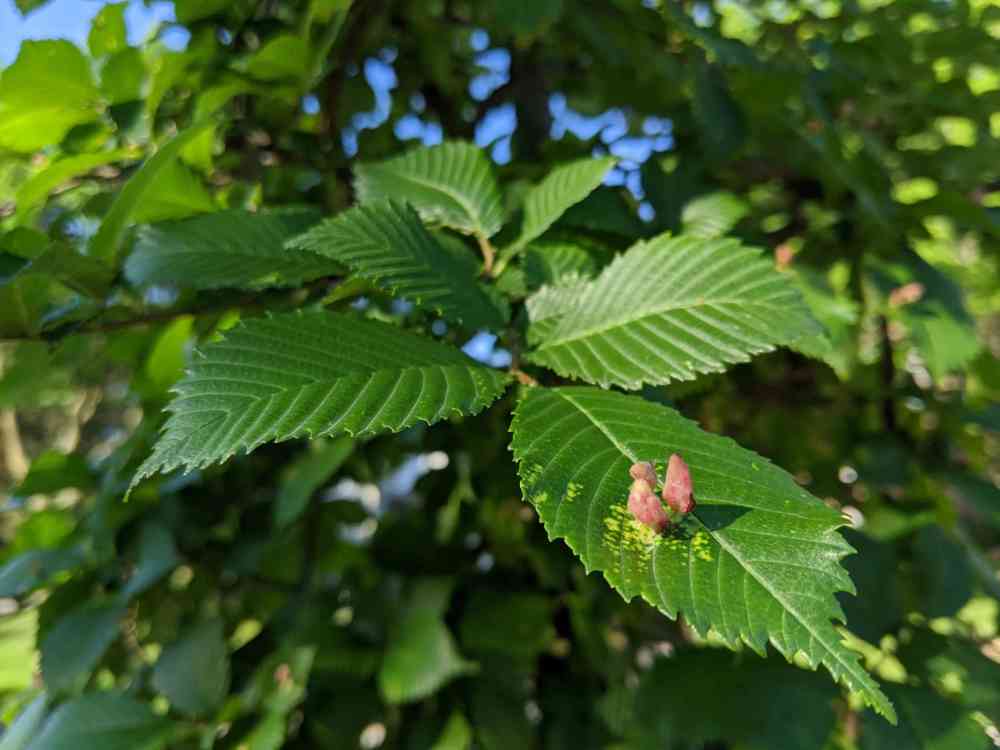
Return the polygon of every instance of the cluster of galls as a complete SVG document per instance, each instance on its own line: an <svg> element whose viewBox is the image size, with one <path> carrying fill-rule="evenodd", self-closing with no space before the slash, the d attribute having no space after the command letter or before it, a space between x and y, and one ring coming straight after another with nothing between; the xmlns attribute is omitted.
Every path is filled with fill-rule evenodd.
<svg viewBox="0 0 1000 750"><path fill-rule="evenodd" d="M670 519L660 499L654 491L658 481L654 466L649 462L638 462L631 466L629 472L633 480L628 499L628 509L637 520L660 534L670 526ZM682 458L676 454L672 454L669 458L662 490L662 498L673 512L683 515L690 512L696 507L689 468Z"/></svg>

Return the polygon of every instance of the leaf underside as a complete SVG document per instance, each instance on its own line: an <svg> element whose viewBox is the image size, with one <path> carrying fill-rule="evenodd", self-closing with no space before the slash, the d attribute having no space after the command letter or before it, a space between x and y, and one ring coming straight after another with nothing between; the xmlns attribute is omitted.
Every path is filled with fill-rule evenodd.
<svg viewBox="0 0 1000 750"><path fill-rule="evenodd" d="M545 323L529 327L528 340L537 347L527 358L560 374L604 386L617 385L636 390L644 384L666 384L673 381L694 379L698 374L723 371L730 364L748 361L752 356L821 332L794 286L754 249L741 246L738 241L663 236L638 244L610 264L596 280L577 287L572 294L562 294L563 309L554 311L551 298L545 306Z"/></svg>
<svg viewBox="0 0 1000 750"><path fill-rule="evenodd" d="M729 439L710 435L672 410L636 397L585 387L530 389L515 413L512 447L519 469L523 496L534 505L551 539L563 538L589 571L599 571L626 600L638 595L671 617L681 612L700 634L712 629L730 645L742 641L763 655L768 641L789 660L798 653L813 667L822 664L840 682L893 722L893 706L843 642L833 622L845 620L835 595L855 588L838 561L853 550L835 530L844 523L837 513L801 489L787 473ZM684 521L661 536L634 520L626 508L630 464L642 460L658 461L661 475L664 458L676 451L690 466L698 506Z"/></svg>
<svg viewBox="0 0 1000 750"><path fill-rule="evenodd" d="M374 164L360 164L355 167L355 187L359 202L367 203L385 199L409 202L426 222L447 226L467 234L489 237L500 230L503 220L502 195L493 173L491 163L483 152L471 144L459 142L447 142L430 148L418 148L398 157Z"/></svg>
<svg viewBox="0 0 1000 750"><path fill-rule="evenodd" d="M477 281L471 266L447 250L425 229L415 211L409 206L391 201L382 201L352 208L322 223L289 243L289 247L329 257L350 267L357 276L394 295L408 298L419 306L437 312L446 318L472 328L500 329L506 322L508 311L497 304Z"/></svg>
<svg viewBox="0 0 1000 750"><path fill-rule="evenodd" d="M481 366L457 350L381 322L324 312L307 312L251 320L228 332L223 340L207 345L175 389L176 396L167 409L172 413L152 454L140 468L136 479L181 467L191 470L221 461L238 451L250 451L265 442L339 434L364 435L401 430L423 420L429 424L451 416L476 414L500 396L509 379L505 373Z"/></svg>

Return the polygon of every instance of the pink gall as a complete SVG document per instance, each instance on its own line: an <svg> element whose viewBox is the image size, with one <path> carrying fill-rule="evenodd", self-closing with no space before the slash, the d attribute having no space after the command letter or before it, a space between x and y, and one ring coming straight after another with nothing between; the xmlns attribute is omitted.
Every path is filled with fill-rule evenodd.
<svg viewBox="0 0 1000 750"><path fill-rule="evenodd" d="M664 485L662 492L662 496L671 509L678 513L685 514L693 511L696 506L693 494L693 488L689 468L683 459L677 454L672 454L669 459Z"/></svg>
<svg viewBox="0 0 1000 750"><path fill-rule="evenodd" d="M636 520L659 533L666 529L669 524L668 516L659 499L648 482L642 479L637 479L633 482L628 499L628 509Z"/></svg>
<svg viewBox="0 0 1000 750"><path fill-rule="evenodd" d="M657 485L657 476L652 463L648 462L637 462L632 465L628 471L633 480L642 480L648 483L651 489Z"/></svg>

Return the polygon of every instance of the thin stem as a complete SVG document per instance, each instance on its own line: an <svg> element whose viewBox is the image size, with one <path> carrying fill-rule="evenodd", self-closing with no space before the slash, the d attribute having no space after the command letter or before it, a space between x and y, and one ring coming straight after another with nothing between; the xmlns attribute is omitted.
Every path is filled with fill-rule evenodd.
<svg viewBox="0 0 1000 750"><path fill-rule="evenodd" d="M484 266L484 273L488 275L493 275L493 270L496 253L493 246L485 235L477 234L478 243L483 256Z"/></svg>
<svg viewBox="0 0 1000 750"><path fill-rule="evenodd" d="M522 385L534 387L539 385L538 381L532 376L516 367L511 367L509 371Z"/></svg>
<svg viewBox="0 0 1000 750"><path fill-rule="evenodd" d="M504 271L511 260L521 252L522 246L514 245L503 248L499 253L495 264L493 268L493 276L499 276Z"/></svg>

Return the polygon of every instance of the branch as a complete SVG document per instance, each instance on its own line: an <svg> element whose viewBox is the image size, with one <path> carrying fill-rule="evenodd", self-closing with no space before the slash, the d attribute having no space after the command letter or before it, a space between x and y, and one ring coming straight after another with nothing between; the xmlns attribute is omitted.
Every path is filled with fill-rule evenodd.
<svg viewBox="0 0 1000 750"><path fill-rule="evenodd" d="M0 337L0 341L39 341L52 343L74 335L109 332L163 322L186 316L197 316L225 312L232 309L251 310L257 309L262 310L267 309L274 303L293 299L305 290L307 298L318 289L326 291L331 286L339 284L342 280L338 278L325 277L292 291L291 295L286 291L279 295L271 294L257 294L180 309L160 310L125 319L106 321L99 320L99 316L80 322L72 322L37 333Z"/></svg>
<svg viewBox="0 0 1000 750"><path fill-rule="evenodd" d="M880 315L879 320L879 327L882 350L881 355L880 367L882 391L881 408L883 427L886 432L892 434L897 434L897 422L893 390L893 386L896 374L888 321L886 315Z"/></svg>
<svg viewBox="0 0 1000 750"><path fill-rule="evenodd" d="M328 134L333 134L339 130L338 113L341 95L346 76L347 65L358 57L365 34L365 27L379 9L380 0L362 0L353 4L346 20L338 31L338 37L345 40L343 44L331 46L331 51L337 60L327 78L326 99L321 124L322 130Z"/></svg>

